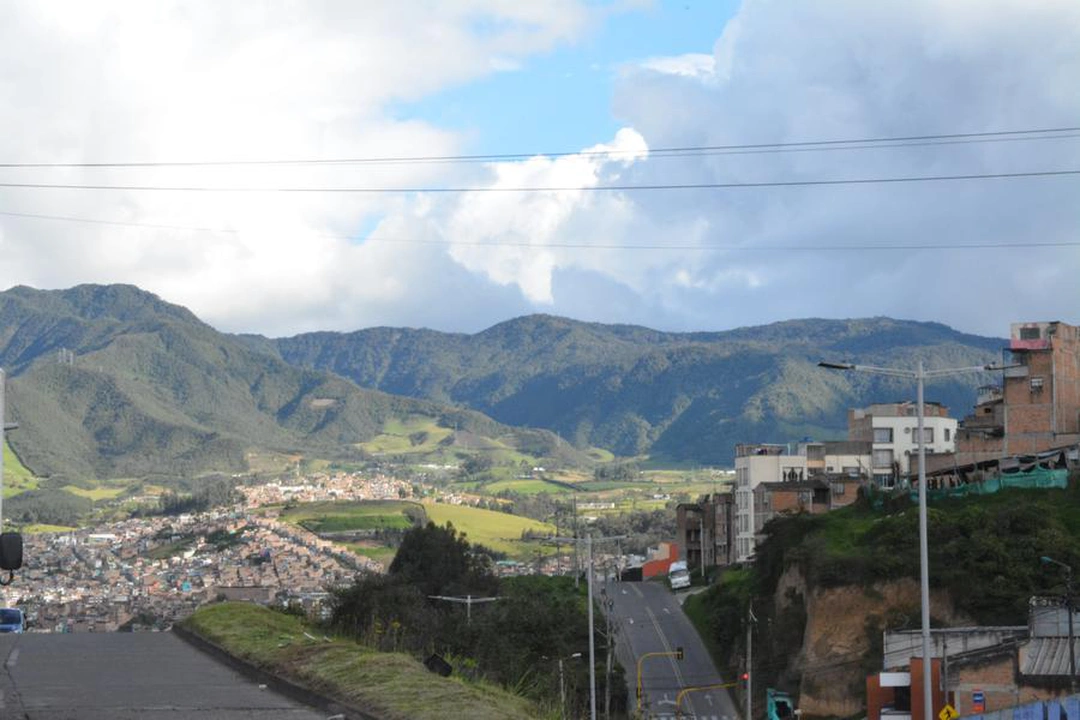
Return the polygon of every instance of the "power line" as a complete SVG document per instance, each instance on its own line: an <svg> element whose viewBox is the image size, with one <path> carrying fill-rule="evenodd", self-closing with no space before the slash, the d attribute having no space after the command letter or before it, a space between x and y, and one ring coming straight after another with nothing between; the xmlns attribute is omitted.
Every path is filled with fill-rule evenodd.
<svg viewBox="0 0 1080 720"><path fill-rule="evenodd" d="M948 175L889 177L879 178L850 178L815 180L794 180L751 182L685 183L627 185L486 187L243 187L133 185L63 184L37 183L0 183L0 188L68 190L182 192L307 193L376 194L443 194L476 193L512 193L634 191L656 191L801 187L932 182L1074 176L1080 174L1080 169L1002 173L979 173Z"/></svg>
<svg viewBox="0 0 1080 720"><path fill-rule="evenodd" d="M762 143L661 147L647 150L649 157L675 157L720 154L748 154L753 153L912 147L935 145L1058 139L1080 137L1080 126L1069 127L940 134ZM613 150L597 150L515 153L327 158L186 161L86 162L0 162L0 168L10 169L49 168L80 168L84 169L190 167L390 164L424 164L490 162L521 160L539 156L553 158L572 156L587 157L616 157L639 154L637 150Z"/></svg>
<svg viewBox="0 0 1080 720"><path fill-rule="evenodd" d="M677 251L898 251L925 250L975 250L1080 247L1080 241L1011 242L991 243L913 243L882 245L861 244L809 245L659 244L609 244L557 242L551 243L534 243L523 241L430 240L419 238L391 238L321 233L314 233L315 237L377 244L409 244L443 246L509 247L542 250L551 249ZM107 226L128 227L146 229L238 235L241 231L229 228L121 221L8 211L0 211L0 216Z"/></svg>

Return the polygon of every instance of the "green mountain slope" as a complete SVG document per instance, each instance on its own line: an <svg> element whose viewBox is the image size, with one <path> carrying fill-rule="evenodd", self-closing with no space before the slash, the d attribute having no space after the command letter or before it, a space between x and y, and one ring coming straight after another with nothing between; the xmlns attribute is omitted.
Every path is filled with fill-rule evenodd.
<svg viewBox="0 0 1080 720"><path fill-rule="evenodd" d="M0 363L9 373L7 413L21 428L10 435L11 446L26 465L40 475L81 477L192 476L205 471L244 471L248 451L265 450L332 457L358 457L358 444L379 435L387 425L418 418L474 436L497 438L503 446L526 448L534 454L573 459L574 452L550 432L508 428L478 413L359 388L352 382L322 370L296 368L281 359L214 330L187 311L132 286L85 286L62 291L43 291L19 287L0 294Z"/></svg>
<svg viewBox="0 0 1080 720"><path fill-rule="evenodd" d="M821 359L913 368L920 358L931 368L977 365L999 360L1003 340L962 334L943 325L878 318L847 320L797 320L718 333L667 333L634 326L594 324L541 315L514 319L473 335L380 327L351 333L313 333L275 340L245 336L250 346L271 350L295 366L332 371L363 386L408 396L466 405L508 424L550 428L580 446L597 445L627 456L646 452L675 461L730 464L735 442L783 442L809 435L821 439L845 435L847 408L875 402L915 398L914 384L874 376L823 371L815 366ZM994 380L987 374L974 374L928 383L927 399L948 404L954 415L962 417L974 403L976 387Z"/></svg>

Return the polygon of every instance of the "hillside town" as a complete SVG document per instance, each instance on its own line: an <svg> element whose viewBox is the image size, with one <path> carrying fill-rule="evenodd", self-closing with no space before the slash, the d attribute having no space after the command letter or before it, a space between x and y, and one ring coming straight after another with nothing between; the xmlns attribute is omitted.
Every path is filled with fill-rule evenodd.
<svg viewBox="0 0 1080 720"><path fill-rule="evenodd" d="M299 604L309 608L326 597L328 587L349 583L358 572L383 570L380 564L296 526L275 519L274 512L258 512L263 506L295 502L394 499L411 496L411 484L380 474L369 477L344 473L311 476L287 485L275 483L240 488L245 501L236 507L173 517L138 518L71 532L28 535L25 539L25 564L16 582L0 590L5 607L24 607L31 630L49 632L92 632L165 629L201 605L217 599L239 599L279 605Z"/></svg>

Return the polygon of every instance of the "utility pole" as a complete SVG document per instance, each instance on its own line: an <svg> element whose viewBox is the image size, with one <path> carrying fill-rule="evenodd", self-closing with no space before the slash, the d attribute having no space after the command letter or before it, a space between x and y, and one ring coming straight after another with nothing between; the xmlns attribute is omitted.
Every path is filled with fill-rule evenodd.
<svg viewBox="0 0 1080 720"><path fill-rule="evenodd" d="M705 543L705 534L704 509L702 507L700 517L700 532L699 536L700 556L700 562L702 579L704 580L706 576Z"/></svg>
<svg viewBox="0 0 1080 720"><path fill-rule="evenodd" d="M842 363L818 362L819 367L836 370L856 371L917 381L917 420L919 535L921 627L923 670L923 717L933 719L932 664L930 618L927 501L927 484L925 463L924 404L924 386L927 379L969 372L985 372L1009 369L1015 365L988 365L929 370L925 369L921 359L914 370L908 370Z"/></svg>
<svg viewBox="0 0 1080 720"><path fill-rule="evenodd" d="M592 551L593 538L590 533L583 539L586 544L587 572L588 619L589 629L589 660L590 682L590 720L596 720L597 713L595 667L595 633L593 599L593 577L594 573ZM577 556L577 544L583 540L575 536L574 538L549 538L548 542L569 542L573 544ZM626 536L611 536L598 538L599 541L621 540ZM575 527L576 525L576 498L575 500ZM577 578L575 573L575 583Z"/></svg>
<svg viewBox="0 0 1080 720"><path fill-rule="evenodd" d="M6 447L5 432L6 428L5 411L5 396L6 376L4 370L0 367L0 532L3 532L3 458Z"/></svg>
<svg viewBox="0 0 1080 720"><path fill-rule="evenodd" d="M596 699L595 666L595 653L593 591L592 537L590 533L586 539L588 570L587 585L588 607L589 637L589 662L590 684L590 720L596 720L597 716Z"/></svg>
<svg viewBox="0 0 1080 720"><path fill-rule="evenodd" d="M752 606L748 606L747 637L746 674L746 694L745 698L746 720L752 720L752 675L753 671L752 664L752 629L756 619L752 611Z"/></svg>

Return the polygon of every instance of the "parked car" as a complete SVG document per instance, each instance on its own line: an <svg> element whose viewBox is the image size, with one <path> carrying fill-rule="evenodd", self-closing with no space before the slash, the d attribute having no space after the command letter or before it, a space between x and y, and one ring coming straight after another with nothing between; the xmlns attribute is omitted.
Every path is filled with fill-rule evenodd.
<svg viewBox="0 0 1080 720"><path fill-rule="evenodd" d="M21 609L13 608L0 608L0 633L20 633L24 632L25 626L25 616Z"/></svg>

